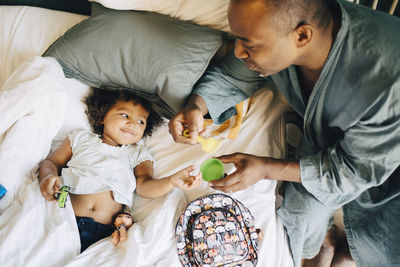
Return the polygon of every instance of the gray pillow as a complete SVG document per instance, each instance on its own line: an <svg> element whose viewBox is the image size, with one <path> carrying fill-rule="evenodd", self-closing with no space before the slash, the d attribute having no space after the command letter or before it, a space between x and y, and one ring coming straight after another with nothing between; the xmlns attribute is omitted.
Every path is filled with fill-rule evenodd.
<svg viewBox="0 0 400 267"><path fill-rule="evenodd" d="M151 101L157 112L168 118L182 108L194 85L204 72L212 58L221 45L225 36L222 32L188 22L174 19L164 15L148 12L111 10L93 2L91 17L74 26L62 36L45 52L44 56L50 56L55 57L62 67L67 78L75 78L90 86L115 90L128 88Z"/></svg>

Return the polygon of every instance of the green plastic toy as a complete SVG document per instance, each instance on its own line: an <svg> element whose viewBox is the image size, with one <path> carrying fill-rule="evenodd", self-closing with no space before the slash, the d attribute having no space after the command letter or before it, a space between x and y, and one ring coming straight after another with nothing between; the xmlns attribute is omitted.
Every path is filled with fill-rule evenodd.
<svg viewBox="0 0 400 267"><path fill-rule="evenodd" d="M207 181L207 182L220 179L224 176L224 166L222 162L218 159L214 158L207 159L209 160L204 161L200 168L200 173L201 171L203 180Z"/></svg>
<svg viewBox="0 0 400 267"><path fill-rule="evenodd" d="M58 206L62 208L65 208L65 204L67 199L68 193L69 195L70 187L68 186L62 186L60 190L60 193L57 194Z"/></svg>

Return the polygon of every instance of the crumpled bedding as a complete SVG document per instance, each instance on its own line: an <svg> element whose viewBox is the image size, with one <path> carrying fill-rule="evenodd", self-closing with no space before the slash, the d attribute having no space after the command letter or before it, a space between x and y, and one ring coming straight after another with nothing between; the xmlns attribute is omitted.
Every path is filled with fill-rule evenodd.
<svg viewBox="0 0 400 267"><path fill-rule="evenodd" d="M72 207L68 201L65 209L59 208L56 203L46 202L40 192L37 177L37 166L51 150L56 148L67 132L75 128L88 127L80 100L88 89L77 81L65 78L59 64L52 58L35 57L20 66L4 84L0 91L0 183L7 188L8 192L0 202L0 266L176 266L181 266L177 256L174 230L177 219L190 201L202 195L215 192L204 182L201 188L185 192L176 189L164 196L156 199L145 199L135 195L134 214L135 225L128 230L128 240L114 247L108 238L99 241L79 255L80 247L78 232ZM220 155L239 151L264 156L282 157L285 153L284 127L281 114L288 108L279 94L272 87L261 91L252 98L249 109L242 122L240 133L235 140L225 139L216 155ZM231 194L249 208L255 219L256 227L262 229L264 237L261 243L258 266L293 266L284 229L280 220L275 214L275 181L261 181L247 189ZM175 144L165 124L145 141L156 162L155 176L161 177L171 174L191 164L198 166L210 156L202 151L200 145L191 145Z"/></svg>

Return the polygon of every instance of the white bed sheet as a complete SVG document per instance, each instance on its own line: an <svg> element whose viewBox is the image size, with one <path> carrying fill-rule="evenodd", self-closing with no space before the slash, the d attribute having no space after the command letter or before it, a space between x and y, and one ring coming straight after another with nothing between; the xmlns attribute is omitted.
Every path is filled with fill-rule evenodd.
<svg viewBox="0 0 400 267"><path fill-rule="evenodd" d="M0 123L0 181L9 191L0 203L0 266L21 266L27 264L31 266L121 266L127 264L131 266L180 266L175 249L174 229L177 219L188 202L199 196L213 192L205 183L200 189L184 192L176 190L163 197L152 200L136 197L134 218L137 223L129 230L129 240L115 247L106 239L100 241L89 248L83 253L79 255L79 238L72 208L69 204L65 209L60 208L54 203L47 203L40 194L35 171L31 172L50 150L52 143L62 139L65 132L77 127L87 127L80 101L82 93L89 89L75 80L64 78L61 68L53 58L36 57L20 66L13 75L4 85L0 94L0 112L2 116ZM234 140L224 140L218 155L239 151L261 155L278 157L284 155L280 114L286 107L274 90L264 90L254 97L238 138ZM263 230L264 236L259 254L259 266L291 266L291 260L283 227L275 212L275 181L261 181L246 190L231 194L246 205L254 215L256 226ZM191 164L198 166L209 156L202 151L199 145L194 146L175 144L165 125L155 132L153 137L146 141L157 163L156 175L165 176ZM78 107L81 113L79 117L73 117L71 111ZM69 118L64 124L64 117Z"/></svg>
<svg viewBox="0 0 400 267"><path fill-rule="evenodd" d="M72 208L68 201L65 209L59 208L53 203L47 203L40 194L35 169L40 161L45 158L49 151L57 147L68 131L77 128L84 128L88 127L81 99L90 88L73 79L65 79L61 69L54 59L35 57L18 66L20 62L33 55L39 55L46 49L42 48L25 52L23 57L18 60L5 57L7 48L10 56L18 54L14 45L24 41L15 39L11 42L12 46L0 45L0 61L2 65L0 80L0 86L4 83L0 91L0 181L9 191L0 202L0 266L176 266L180 266L175 247L174 229L176 221L188 202L199 196L213 192L205 183L200 189L186 192L175 190L163 197L152 200L135 197L134 218L136 223L129 231L129 240L115 247L106 239L98 242L79 255L79 238ZM284 156L284 129L281 115L288 108L280 96L273 88L261 92L254 98L242 126L241 132L235 141L225 140L218 154L222 154L240 151L259 155L280 157ZM255 218L256 226L263 230L264 236L259 253L259 266L293 266L284 229L275 212L275 181L261 181L246 190L231 194L248 206ZM156 173L159 177L168 175L191 164L198 166L209 156L202 151L199 145L195 146L175 144L168 132L167 125L159 129L147 141L150 151L157 162ZM85 17L83 16L54 11L58 13L65 13L62 24L71 26ZM47 14L52 11L34 8L20 8L12 7L14 11L33 9ZM0 18L10 17L10 9L6 12L0 7ZM20 21L18 32L22 33L30 28L20 29L27 24ZM69 27L63 25L60 34ZM39 24L44 25L43 15ZM27 45L21 51L30 50ZM56 20L51 26L57 28ZM4 29L3 23L0 27L2 33ZM41 28L37 31L47 32ZM16 69L12 76L8 76Z"/></svg>

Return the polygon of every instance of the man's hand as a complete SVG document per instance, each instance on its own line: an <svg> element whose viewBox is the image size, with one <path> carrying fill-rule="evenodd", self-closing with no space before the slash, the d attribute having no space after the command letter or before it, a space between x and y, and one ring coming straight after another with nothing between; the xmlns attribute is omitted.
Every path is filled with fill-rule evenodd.
<svg viewBox="0 0 400 267"><path fill-rule="evenodd" d="M240 153L233 153L235 154L226 155L218 157L224 164L233 163L237 169L233 173L219 180L209 182L209 185L214 189L226 192L233 192L244 189L254 184L260 180L266 178L267 174L268 164L267 158L259 157L252 155Z"/></svg>
<svg viewBox="0 0 400 267"><path fill-rule="evenodd" d="M224 163L235 163L236 171L220 180L212 181L208 184L214 189L226 192L233 192L247 188L262 179L278 180L282 180L296 182L301 182L300 175L299 161L292 161L276 159L266 157L262 157L241 153L234 153L234 154L222 156L218 158Z"/></svg>
<svg viewBox="0 0 400 267"><path fill-rule="evenodd" d="M198 135L200 135L204 130L203 123L204 125L204 120L203 116L207 113L207 107L204 101L200 96L196 95L192 95L188 103L185 108L178 112L169 122L169 131L176 143L192 144L196 144ZM190 130L189 131L190 138L185 137L182 132L186 129Z"/></svg>
<svg viewBox="0 0 400 267"><path fill-rule="evenodd" d="M46 177L40 182L40 190L44 198L50 202L58 200L55 196L55 194L60 192L60 187L61 189L62 182L60 177L56 175L50 175Z"/></svg>

